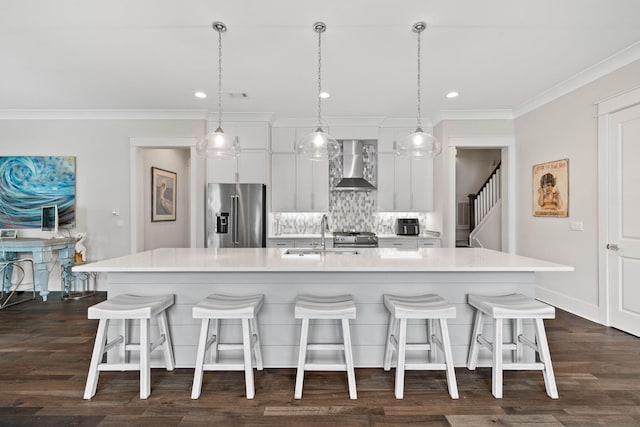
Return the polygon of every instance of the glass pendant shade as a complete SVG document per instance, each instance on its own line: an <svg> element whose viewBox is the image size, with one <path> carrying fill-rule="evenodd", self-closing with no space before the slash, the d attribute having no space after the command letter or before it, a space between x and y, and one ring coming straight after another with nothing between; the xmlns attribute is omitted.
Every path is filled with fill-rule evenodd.
<svg viewBox="0 0 640 427"><path fill-rule="evenodd" d="M208 157L209 158L233 158L238 156L240 149L237 138L225 134L221 127L219 127L213 132L208 134L197 143L196 150L199 155Z"/></svg>
<svg viewBox="0 0 640 427"><path fill-rule="evenodd" d="M238 138L224 133L222 126L222 33L227 31L226 25L219 21L215 21L212 25L213 29L218 32L218 126L215 131L204 136L196 145L196 152L201 156L220 159L227 158L236 158L239 154L240 150Z"/></svg>
<svg viewBox="0 0 640 427"><path fill-rule="evenodd" d="M441 143L431 134L423 131L419 126L415 132L410 134L398 142L396 148L397 155L403 155L420 158L423 157L434 157L441 153L442 149Z"/></svg>
<svg viewBox="0 0 640 427"><path fill-rule="evenodd" d="M298 154L310 160L317 161L325 159L337 157L340 151L339 143L328 134L319 126L315 131L304 136L299 142L296 148Z"/></svg>

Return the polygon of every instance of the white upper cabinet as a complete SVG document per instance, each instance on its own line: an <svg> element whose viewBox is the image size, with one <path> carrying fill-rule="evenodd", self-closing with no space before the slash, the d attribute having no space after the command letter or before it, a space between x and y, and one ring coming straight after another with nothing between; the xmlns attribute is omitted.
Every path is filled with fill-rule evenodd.
<svg viewBox="0 0 640 427"><path fill-rule="evenodd" d="M398 156L394 153L378 153L378 189L377 193L378 211L387 212L398 211L402 212L411 211L433 211L433 160L429 158L425 159L414 159L402 156Z"/></svg>
<svg viewBox="0 0 640 427"><path fill-rule="evenodd" d="M395 152L395 147L396 141L400 140L408 135L414 131L407 127L408 128L400 127L402 128L390 127L380 127L378 135L378 152L386 153L390 153Z"/></svg>
<svg viewBox="0 0 640 427"><path fill-rule="evenodd" d="M271 158L271 208L273 212L291 212L296 210L296 155L293 153L272 153Z"/></svg>
<svg viewBox="0 0 640 427"><path fill-rule="evenodd" d="M269 125L265 123L223 123L223 131L232 136L237 136L241 150L240 155L235 159L207 159L207 182L214 183L267 183L266 170L267 152L269 133ZM215 125L210 122L209 126Z"/></svg>
<svg viewBox="0 0 640 427"><path fill-rule="evenodd" d="M312 161L302 158L295 153L296 142L312 131L312 128L274 127L272 131L271 146L271 209L275 212L306 212L327 211L329 207L329 186L328 161Z"/></svg>
<svg viewBox="0 0 640 427"><path fill-rule="evenodd" d="M275 153L280 152L290 153L295 152L296 134L296 128L292 127L274 127L272 130L271 147L271 151Z"/></svg>
<svg viewBox="0 0 640 427"><path fill-rule="evenodd" d="M297 156L297 178L296 201L296 211L310 212L327 211L329 208L329 185L328 164L328 160L318 161L313 161Z"/></svg>

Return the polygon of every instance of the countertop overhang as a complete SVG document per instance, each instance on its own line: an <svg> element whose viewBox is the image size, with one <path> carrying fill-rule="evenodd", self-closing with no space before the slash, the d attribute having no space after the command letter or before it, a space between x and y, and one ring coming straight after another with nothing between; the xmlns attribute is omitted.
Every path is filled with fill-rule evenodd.
<svg viewBox="0 0 640 427"><path fill-rule="evenodd" d="M546 261L480 248L433 248L415 249L371 248L357 249L357 255L328 252L321 255L311 255L299 256L285 254L286 249L265 248L162 248L106 260L74 266L72 271L79 272L335 272L549 272L574 271L573 267Z"/></svg>

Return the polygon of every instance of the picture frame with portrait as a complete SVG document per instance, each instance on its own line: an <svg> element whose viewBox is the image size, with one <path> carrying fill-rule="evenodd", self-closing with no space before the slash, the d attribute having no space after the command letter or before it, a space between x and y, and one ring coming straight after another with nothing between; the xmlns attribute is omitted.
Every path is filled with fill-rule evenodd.
<svg viewBox="0 0 640 427"><path fill-rule="evenodd" d="M177 173L155 167L151 167L151 222L168 221L176 221L176 201L177 191L176 187L177 181Z"/></svg>
<svg viewBox="0 0 640 427"><path fill-rule="evenodd" d="M540 164L533 165L532 175L532 191L533 217L569 217L569 175L568 171L569 163L569 159L565 158Z"/></svg>

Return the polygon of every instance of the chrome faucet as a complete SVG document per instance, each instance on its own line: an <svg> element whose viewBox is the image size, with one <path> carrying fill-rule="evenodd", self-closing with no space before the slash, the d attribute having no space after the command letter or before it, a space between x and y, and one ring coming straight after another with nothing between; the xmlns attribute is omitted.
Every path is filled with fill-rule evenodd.
<svg viewBox="0 0 640 427"><path fill-rule="evenodd" d="M326 214L323 214L321 220L321 242L322 250L325 251L326 247L325 230L327 231L329 230L328 225L328 219Z"/></svg>

